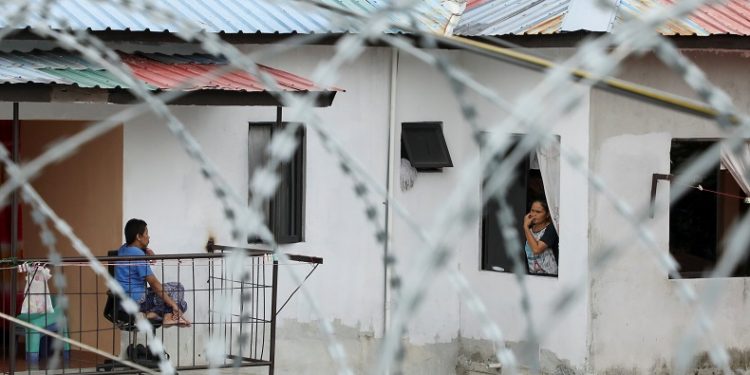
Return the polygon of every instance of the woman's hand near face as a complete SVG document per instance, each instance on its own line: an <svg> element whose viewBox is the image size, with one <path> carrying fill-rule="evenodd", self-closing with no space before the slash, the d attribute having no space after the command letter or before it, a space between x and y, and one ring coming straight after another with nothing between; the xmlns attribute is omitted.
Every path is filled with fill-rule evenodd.
<svg viewBox="0 0 750 375"><path fill-rule="evenodd" d="M531 226L532 224L532 217L531 213L529 213L524 216L523 223L524 227L527 228Z"/></svg>

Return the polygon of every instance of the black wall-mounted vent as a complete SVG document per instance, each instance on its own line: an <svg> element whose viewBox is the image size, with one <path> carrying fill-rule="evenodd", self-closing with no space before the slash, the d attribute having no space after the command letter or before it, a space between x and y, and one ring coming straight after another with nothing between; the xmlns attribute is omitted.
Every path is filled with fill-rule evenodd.
<svg viewBox="0 0 750 375"><path fill-rule="evenodd" d="M422 171L427 170L438 170L441 168L453 166L447 145L442 130L442 122L404 122L402 126L401 145L402 143L402 158L409 160L412 166L418 170Z"/></svg>

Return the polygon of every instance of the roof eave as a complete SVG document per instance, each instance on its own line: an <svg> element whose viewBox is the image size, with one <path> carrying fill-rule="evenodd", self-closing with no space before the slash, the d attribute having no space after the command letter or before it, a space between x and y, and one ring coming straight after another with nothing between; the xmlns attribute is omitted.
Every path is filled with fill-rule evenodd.
<svg viewBox="0 0 750 375"><path fill-rule="evenodd" d="M540 34L481 36L462 36L469 39L481 40L485 42L492 42L492 39L498 39L525 48L557 48L576 47L586 38L599 36L605 34L601 32L577 31L572 32L549 34ZM712 50L716 49L737 50L750 50L750 36L722 34L707 35L709 36L687 35L676 35L664 36L673 42L679 49L699 49Z"/></svg>
<svg viewBox="0 0 750 375"><path fill-rule="evenodd" d="M237 44L270 44L284 41L286 39L296 37L305 37L311 41L311 44L332 44L346 33L311 33L307 34L294 32L290 33L263 33L259 32L251 33L229 33L224 32L215 34L228 43ZM88 30L89 34L107 42L116 42L120 41L127 42L152 43L187 43L184 39L178 36L175 32L167 31L141 31L119 30ZM47 40L50 38L42 37L35 33L29 28L15 30L3 39L6 40ZM199 43L196 41L192 41L188 43Z"/></svg>
<svg viewBox="0 0 750 375"><path fill-rule="evenodd" d="M22 83L24 84L0 84L0 102L79 103L133 104L140 101L128 90L122 89L83 88L77 86L54 84ZM284 106L273 93L265 91L250 92L246 91L214 90L198 90L187 92L167 104L172 105L232 106ZM332 105L336 91L294 93L296 95L315 95L315 107L328 107Z"/></svg>

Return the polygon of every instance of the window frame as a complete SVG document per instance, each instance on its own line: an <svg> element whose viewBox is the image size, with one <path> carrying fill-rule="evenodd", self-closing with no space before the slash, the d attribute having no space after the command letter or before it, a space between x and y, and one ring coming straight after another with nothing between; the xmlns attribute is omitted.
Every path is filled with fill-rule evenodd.
<svg viewBox="0 0 750 375"><path fill-rule="evenodd" d="M489 242L491 234L488 229L490 225L498 225L497 231L500 235L498 240L500 249L505 249L505 239L500 232L498 220L490 215L497 215L497 211L493 212L493 199L489 198L483 206L480 221L480 249L479 270L502 273L514 273L513 261L503 250L500 258L507 262L508 267L500 267L495 264L491 264L490 253L490 248L493 244ZM531 165L530 159L531 153L525 159L516 166L516 177L514 182L509 186L508 197L516 219L523 217L529 210L528 204L530 187L529 180ZM556 257L558 264L558 275L548 274L530 273L524 248L525 234L521 226L522 222L516 221L516 229L518 237L521 242L519 256L527 276L533 276L559 278L560 271L559 250L559 241ZM513 145L505 154L510 153L526 134L509 134L513 139ZM514 187L523 193L522 205L511 203L519 199L513 200L512 195L521 193L513 191ZM557 142L561 143L561 137L557 135ZM483 132L483 137L489 136L488 132ZM484 202L484 188L482 188L482 199ZM519 180L523 180L523 184L518 184ZM481 181L482 187L486 181ZM480 145L480 153L483 152Z"/></svg>
<svg viewBox="0 0 750 375"><path fill-rule="evenodd" d="M667 232L669 254L673 257L680 267L679 273L681 278L690 279L710 279L710 273L719 262L724 250L724 240L722 230L732 226L722 221L726 220L725 209L718 194L714 198L714 216L712 220L715 224L713 234L714 238L713 247L714 259L703 258L708 263L712 263L702 270L685 270L678 257L680 253L675 251L673 237L673 221L675 216L673 211L677 205L686 199L687 194L702 194L697 191L690 191L669 207L669 220ZM711 143L708 147L713 147L716 143L721 142L722 138L707 138L703 137L687 138L678 137L670 140L669 158L670 162L670 173L667 179L671 182L680 174L681 166L673 166L675 142L687 143L692 142L696 143L700 142ZM715 191L723 192L727 189L721 171L721 160L719 160L716 167L698 180L695 184L706 185L705 180L712 174L716 184ZM746 258L743 262L738 264L733 272L729 277L750 277L750 258ZM737 216L733 220L737 220L744 215L743 210L739 208ZM703 151L694 154L687 158L685 162L700 155ZM670 202L671 198L671 184L670 185ZM688 255L693 255L689 252L684 252ZM743 209L747 212L748 208Z"/></svg>

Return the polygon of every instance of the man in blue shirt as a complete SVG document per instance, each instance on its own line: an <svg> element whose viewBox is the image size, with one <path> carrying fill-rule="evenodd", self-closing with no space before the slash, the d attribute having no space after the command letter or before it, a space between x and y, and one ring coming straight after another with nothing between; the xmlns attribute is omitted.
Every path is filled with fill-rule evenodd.
<svg viewBox="0 0 750 375"><path fill-rule="evenodd" d="M154 319L163 318L162 325L166 327L177 325L182 326L189 326L190 322L184 318L183 313L187 308L187 304L184 300L184 287L179 282L173 282L162 284L154 274L146 260L131 261L126 265L115 265L115 278L121 285L129 296L140 305L140 312L145 312L147 319ZM122 245L118 251L118 256L141 257L147 254L154 255L148 246L150 239L146 222L139 219L131 219L126 224L124 231L126 243ZM146 289L146 282L151 287Z"/></svg>

